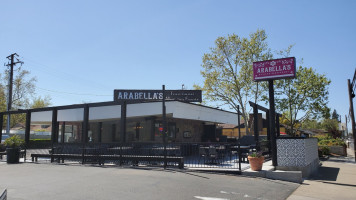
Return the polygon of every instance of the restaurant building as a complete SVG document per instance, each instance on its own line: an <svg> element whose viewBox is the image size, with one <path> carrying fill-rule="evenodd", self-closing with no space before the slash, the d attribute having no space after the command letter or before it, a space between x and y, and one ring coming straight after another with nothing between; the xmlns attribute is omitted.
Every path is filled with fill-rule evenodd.
<svg viewBox="0 0 356 200"><path fill-rule="evenodd" d="M219 124L237 124L238 118L237 113L226 111L188 102L169 100L165 102L165 118L164 117L162 103L161 101L136 102L116 101L119 94L115 94L114 101L109 102L91 103L23 110L13 111L0 113L0 120L3 121L3 116L9 113L14 114L26 113L25 141L27 142L31 139L31 129L34 125L51 126L51 138L54 143L96 143L129 142L151 142L158 143L163 142L163 123L165 119L167 126L166 142L195 142L216 141L217 136L216 127ZM159 93L155 98L162 98ZM136 98L133 93L132 98ZM130 94L125 97L130 98Z"/></svg>

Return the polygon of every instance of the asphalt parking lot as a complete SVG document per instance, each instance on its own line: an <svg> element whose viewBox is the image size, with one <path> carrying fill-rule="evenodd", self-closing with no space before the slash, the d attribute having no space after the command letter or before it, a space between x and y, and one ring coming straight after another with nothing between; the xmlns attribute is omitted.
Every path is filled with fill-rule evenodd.
<svg viewBox="0 0 356 200"><path fill-rule="evenodd" d="M169 199L174 200L191 199L216 200L239 199L262 199L266 200L277 199L286 199L300 184L275 180L271 180L259 178L245 177L237 175L229 175L193 172L184 170L172 169L165 170L160 168L124 168L108 166L103 167L84 165L42 164L28 163L14 164L10 165L5 162L0 162L0 189L7 188L8 196L8 200L33 199L50 199L54 200L73 199L142 199L150 200L159 199Z"/></svg>

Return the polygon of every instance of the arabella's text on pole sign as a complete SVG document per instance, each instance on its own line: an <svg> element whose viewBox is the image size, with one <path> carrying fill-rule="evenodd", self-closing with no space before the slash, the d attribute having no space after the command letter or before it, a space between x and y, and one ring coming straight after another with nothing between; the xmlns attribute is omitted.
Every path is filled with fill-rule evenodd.
<svg viewBox="0 0 356 200"><path fill-rule="evenodd" d="M258 81L271 80L289 78L295 78L296 74L296 65L295 58L293 57L288 57L290 58L286 58L271 60L256 62L253 63L253 75L254 81Z"/></svg>

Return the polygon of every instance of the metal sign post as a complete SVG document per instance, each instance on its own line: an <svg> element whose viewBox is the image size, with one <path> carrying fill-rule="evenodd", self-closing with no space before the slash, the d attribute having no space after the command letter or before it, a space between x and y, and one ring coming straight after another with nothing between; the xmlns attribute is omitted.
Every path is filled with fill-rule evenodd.
<svg viewBox="0 0 356 200"><path fill-rule="evenodd" d="M277 152L276 141L276 137L275 118L275 108L274 95L273 80L269 80L269 101L270 105L269 116L270 133L271 141L271 145L272 161L272 165L274 166L278 166L277 161Z"/></svg>

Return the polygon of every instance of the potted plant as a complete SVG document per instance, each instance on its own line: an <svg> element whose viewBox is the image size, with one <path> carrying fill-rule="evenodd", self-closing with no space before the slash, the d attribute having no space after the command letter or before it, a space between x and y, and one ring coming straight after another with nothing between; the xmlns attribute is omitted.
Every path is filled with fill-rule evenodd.
<svg viewBox="0 0 356 200"><path fill-rule="evenodd" d="M248 158L250 165L251 170L256 171L260 171L262 168L264 160L264 155L263 157L262 152L258 152L254 149L253 151L249 153Z"/></svg>
<svg viewBox="0 0 356 200"><path fill-rule="evenodd" d="M18 135L14 135L14 136L7 138L4 142L4 144L6 147L7 163L19 163L20 153L20 147L24 144L24 140L21 139Z"/></svg>

